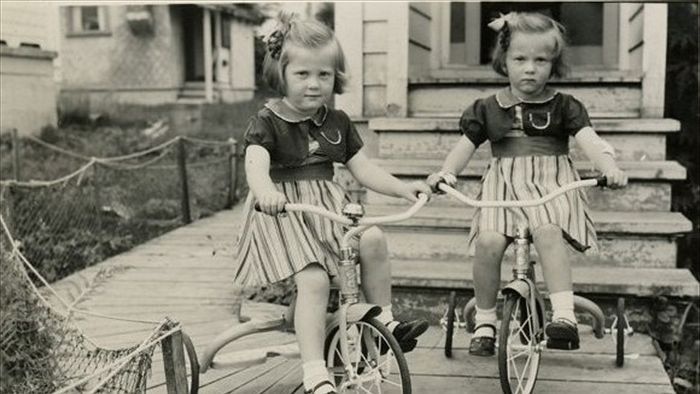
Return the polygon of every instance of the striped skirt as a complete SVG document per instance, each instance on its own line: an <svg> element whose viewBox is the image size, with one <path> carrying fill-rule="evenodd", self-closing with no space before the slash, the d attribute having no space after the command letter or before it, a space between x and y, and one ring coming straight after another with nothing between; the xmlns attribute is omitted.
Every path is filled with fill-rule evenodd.
<svg viewBox="0 0 700 394"><path fill-rule="evenodd" d="M478 199L483 200L500 200L504 201L537 199L562 186L580 179L568 154L557 156L525 156L492 158L488 168L482 180L482 184ZM542 205L533 207L517 208L527 218L531 232L540 226L546 224L554 224L561 227L565 241L576 250L594 252L598 250L596 233L588 212L586 194L581 188L566 193ZM517 216L511 210L503 208L481 208L476 210L468 240L469 250L472 254L477 237L481 231L494 231L513 238L516 234Z"/></svg>
<svg viewBox="0 0 700 394"><path fill-rule="evenodd" d="M309 264L318 263L332 276L337 276L336 263L339 259L340 242L344 233L343 226L314 214L295 212L290 212L284 215L272 216L254 210L254 198L250 192L245 204L245 220L237 246L235 284L243 286L256 286L277 282L292 276ZM301 203L319 206L340 213L344 205L350 201L341 186L331 181L321 180L299 180L297 181L275 183L276 188L285 195L289 203Z"/></svg>

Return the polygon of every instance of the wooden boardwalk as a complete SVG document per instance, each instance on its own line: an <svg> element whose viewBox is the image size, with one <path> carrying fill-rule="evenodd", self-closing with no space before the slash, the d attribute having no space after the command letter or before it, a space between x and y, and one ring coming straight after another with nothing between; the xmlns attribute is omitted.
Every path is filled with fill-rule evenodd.
<svg viewBox="0 0 700 394"><path fill-rule="evenodd" d="M64 298L72 299L89 286L95 275L102 268L110 270L111 274L106 280L93 284L94 288L78 306L83 309L114 316L157 321L167 316L182 323L185 331L190 335L199 354L216 335L233 324L232 309L233 248L241 218L241 206L181 228L62 280L53 285ZM632 336L626 346L627 356L625 366L621 368L614 367L614 344L610 336L598 341L590 334L582 333L582 349L575 352L544 352L536 391L543 393L674 393L649 337L639 334ZM434 326L420 339L418 348L407 355L415 393L500 393L496 358L471 357L467 354L468 336L462 331L456 332L454 358L449 360L444 357L442 347L444 340L441 328ZM302 393L300 360L271 359L268 363L240 370L211 370L200 376L200 393ZM140 343L155 325L115 321L77 315L76 324L102 347L121 347ZM152 374L149 380L149 393L166 393L162 358L159 351L154 354ZM257 343L287 343L295 340L291 333L272 332L235 344L236 348L250 347ZM275 305L256 303L244 303L243 313L252 317L279 316L283 309Z"/></svg>

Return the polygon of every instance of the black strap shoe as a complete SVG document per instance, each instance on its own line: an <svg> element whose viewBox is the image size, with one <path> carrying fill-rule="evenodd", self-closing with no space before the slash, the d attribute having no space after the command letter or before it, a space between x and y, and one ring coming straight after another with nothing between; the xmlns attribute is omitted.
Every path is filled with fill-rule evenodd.
<svg viewBox="0 0 700 394"><path fill-rule="evenodd" d="M393 329L392 334L396 338L398 342L406 342L415 339L419 336L426 332L429 327L428 321L423 319L418 319L410 321L401 322Z"/></svg>
<svg viewBox="0 0 700 394"><path fill-rule="evenodd" d="M488 323L484 323L475 327L475 331L483 327L487 327L493 329L494 336L484 336L472 337L469 347L469 354L474 356L487 357L495 355L495 337L496 329L495 325Z"/></svg>
<svg viewBox="0 0 700 394"><path fill-rule="evenodd" d="M549 348L563 350L575 350L579 348L580 340L576 323L564 318L558 318L546 326L545 331L547 338L547 347Z"/></svg>

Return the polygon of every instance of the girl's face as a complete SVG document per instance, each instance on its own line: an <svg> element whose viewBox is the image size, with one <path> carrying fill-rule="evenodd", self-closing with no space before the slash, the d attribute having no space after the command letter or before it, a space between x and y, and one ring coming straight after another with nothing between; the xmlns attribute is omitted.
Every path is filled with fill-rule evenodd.
<svg viewBox="0 0 700 394"><path fill-rule="evenodd" d="M522 99L535 99L544 89L551 75L555 42L554 37L548 34L514 32L511 37L510 45L506 54L506 69L513 94Z"/></svg>
<svg viewBox="0 0 700 394"><path fill-rule="evenodd" d="M328 102L331 98L335 81L335 54L331 46L311 49L294 46L290 46L287 50L289 62L285 69L284 74L286 86L286 100L299 111L308 115L314 114L322 106Z"/></svg>

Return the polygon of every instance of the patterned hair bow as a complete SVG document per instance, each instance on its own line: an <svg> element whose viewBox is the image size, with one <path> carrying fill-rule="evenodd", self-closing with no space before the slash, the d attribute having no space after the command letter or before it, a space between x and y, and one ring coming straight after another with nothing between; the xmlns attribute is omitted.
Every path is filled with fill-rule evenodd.
<svg viewBox="0 0 700 394"><path fill-rule="evenodd" d="M511 19L513 15L513 12L509 12L511 13L505 14L499 13L499 17L491 21L487 26L493 30L497 32L500 32L507 24Z"/></svg>
<svg viewBox="0 0 700 394"><path fill-rule="evenodd" d="M280 12L278 23L274 30L263 39L266 46L267 51L273 59L279 59L285 39L291 27L292 19L296 18L296 14L289 14L282 12Z"/></svg>

